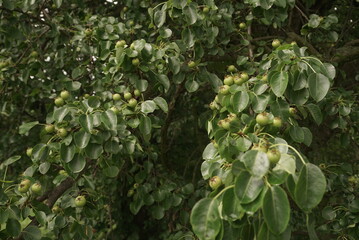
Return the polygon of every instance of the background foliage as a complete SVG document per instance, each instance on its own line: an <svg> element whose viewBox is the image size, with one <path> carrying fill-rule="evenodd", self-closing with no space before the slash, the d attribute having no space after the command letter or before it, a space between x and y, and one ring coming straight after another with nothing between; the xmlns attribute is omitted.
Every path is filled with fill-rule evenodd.
<svg viewBox="0 0 359 240"><path fill-rule="evenodd" d="M189 1L185 0L154 1L150 0L107 1L101 0L40 0L0 0L0 160L0 239L254 239L358 239L359 205L358 193L359 177L358 172L359 144L358 131L359 111L358 107L359 6L357 1L343 0L328 1L302 0ZM267 147L278 149L282 153L278 164L269 162ZM256 119L263 111L269 114L269 124L258 124ZM85 196L86 204L81 208L75 198ZM274 117L280 117L282 125L273 128ZM31 187L35 183L41 183L41 191ZM275 38L280 41L279 46L274 43Z"/></svg>

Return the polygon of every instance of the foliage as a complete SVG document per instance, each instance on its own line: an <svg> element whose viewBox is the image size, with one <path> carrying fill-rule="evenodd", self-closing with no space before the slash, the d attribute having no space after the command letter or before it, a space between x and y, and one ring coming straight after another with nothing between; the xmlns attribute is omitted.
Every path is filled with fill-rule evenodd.
<svg viewBox="0 0 359 240"><path fill-rule="evenodd" d="M357 97L359 75L355 67L359 56L358 4L352 1L336 0L321 6L321 1L269 0L221 1L208 0L198 1L176 0L162 1L146 0L106 1L99 0L43 1L0 0L0 90L1 140L0 239L282 239L317 239L325 238L358 239L359 205L358 145L359 107Z"/></svg>

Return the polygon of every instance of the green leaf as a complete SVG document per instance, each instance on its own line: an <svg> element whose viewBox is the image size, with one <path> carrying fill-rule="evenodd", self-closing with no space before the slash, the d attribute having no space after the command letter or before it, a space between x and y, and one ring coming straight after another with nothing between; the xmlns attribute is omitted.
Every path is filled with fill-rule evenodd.
<svg viewBox="0 0 359 240"><path fill-rule="evenodd" d="M24 229L22 233L25 240L40 240L42 236L40 229L38 227L31 225L29 225Z"/></svg>
<svg viewBox="0 0 359 240"><path fill-rule="evenodd" d="M54 0L55 6L58 8L60 8L62 4L62 0Z"/></svg>
<svg viewBox="0 0 359 240"><path fill-rule="evenodd" d="M103 153L103 149L102 145L93 143L89 143L85 149L85 155L91 159L98 159L101 154Z"/></svg>
<svg viewBox="0 0 359 240"><path fill-rule="evenodd" d="M187 0L173 0L173 5L175 8L182 9L186 6L187 2Z"/></svg>
<svg viewBox="0 0 359 240"><path fill-rule="evenodd" d="M60 151L60 156L62 160L66 163L70 162L73 158L76 152L76 149L74 145L72 144L68 146L64 145L66 144L61 144Z"/></svg>
<svg viewBox="0 0 359 240"><path fill-rule="evenodd" d="M103 170L105 175L108 177L109 177L113 178L117 176L120 170L117 166L109 166L107 167Z"/></svg>
<svg viewBox="0 0 359 240"><path fill-rule="evenodd" d="M323 119L322 113L319 106L315 104L307 104L306 106L308 110L317 124L318 125L320 125Z"/></svg>
<svg viewBox="0 0 359 240"><path fill-rule="evenodd" d="M270 72L268 75L268 79L272 90L274 94L278 97L279 97L283 96L288 84L288 73L284 71L280 71L282 72Z"/></svg>
<svg viewBox="0 0 359 240"><path fill-rule="evenodd" d="M94 96L90 96L88 99L88 105L92 108L98 108L101 104L98 98L99 97Z"/></svg>
<svg viewBox="0 0 359 240"><path fill-rule="evenodd" d="M189 6L184 7L183 12L185 16L186 22L190 25L194 24L197 20L197 14L196 9L197 9L192 2Z"/></svg>
<svg viewBox="0 0 359 240"><path fill-rule="evenodd" d="M79 131L74 134L74 141L77 147L81 148L85 148L88 144L90 140L91 136L91 134L87 133L84 129L80 129Z"/></svg>
<svg viewBox="0 0 359 240"><path fill-rule="evenodd" d="M47 145L42 143L35 145L32 152L32 158L33 162L43 161L46 160L49 154L49 149Z"/></svg>
<svg viewBox="0 0 359 240"><path fill-rule="evenodd" d="M258 196L262 190L264 186L263 180L260 178L252 176L251 175L250 173L246 171L242 171L235 180L235 186L234 190L235 194L241 203L249 203L255 200Z"/></svg>
<svg viewBox="0 0 359 240"><path fill-rule="evenodd" d="M161 97L157 97L152 100L157 104L157 105L160 109L166 113L168 112L168 105L166 101L166 100Z"/></svg>
<svg viewBox="0 0 359 240"><path fill-rule="evenodd" d="M190 220L193 230L197 237L201 240L214 240L217 235L220 231L222 223L218 209L219 205L219 201L217 199L205 198L197 202L193 208L191 213Z"/></svg>
<svg viewBox="0 0 359 240"><path fill-rule="evenodd" d="M291 126L289 130L289 133L291 137L295 142L302 143L304 140L304 132L302 128L297 126Z"/></svg>
<svg viewBox="0 0 359 240"><path fill-rule="evenodd" d="M267 225L271 232L275 234L279 234L285 231L288 225L290 217L290 207L287 195L283 189L279 186L271 186L265 195L263 202L263 211L264 219Z"/></svg>
<svg viewBox="0 0 359 240"><path fill-rule="evenodd" d="M102 113L101 116L101 120L105 127L109 130L116 130L117 124L117 115L111 110L107 110L107 111Z"/></svg>
<svg viewBox="0 0 359 240"><path fill-rule="evenodd" d="M154 206L150 208L151 216L152 214L153 218L159 220L163 218L164 216L164 212L165 214L164 208L161 206Z"/></svg>
<svg viewBox="0 0 359 240"><path fill-rule="evenodd" d="M16 155L14 156L13 156L9 158L2 163L1 162L0 169L2 168L2 167L10 165L15 162L19 160L20 158L21 160L21 156L20 155Z"/></svg>
<svg viewBox="0 0 359 240"><path fill-rule="evenodd" d="M242 218L245 212L241 206L237 197L235 197L234 191L233 189L229 189L223 194L222 203L222 215L223 219L230 221L234 221Z"/></svg>
<svg viewBox="0 0 359 240"><path fill-rule="evenodd" d="M218 154L218 150L214 147L213 143L209 143L206 147L204 151L203 150L202 158L206 160L210 159L214 159L217 154Z"/></svg>
<svg viewBox="0 0 359 240"><path fill-rule="evenodd" d="M79 117L79 123L81 126L86 132L91 133L91 132L93 128L94 122L93 124L94 120L92 115L84 115L84 114Z"/></svg>
<svg viewBox="0 0 359 240"><path fill-rule="evenodd" d="M303 166L300 172L297 184L295 190L295 200L297 204L303 211L308 212L319 204L325 192L326 188L326 179L324 175L320 169L315 164L308 163Z"/></svg>
<svg viewBox="0 0 359 240"><path fill-rule="evenodd" d="M250 99L248 93L245 91L239 91L234 94L231 99L231 104L235 113L239 113L243 111L248 105Z"/></svg>
<svg viewBox="0 0 359 240"><path fill-rule="evenodd" d="M35 122L30 122L23 124L19 127L19 134L22 134L20 135L27 133L28 131L39 123L38 121L33 121Z"/></svg>
<svg viewBox="0 0 359 240"><path fill-rule="evenodd" d="M68 163L68 166L70 170L74 173L78 173L82 171L85 167L86 165L86 161L84 157L80 154L76 154L76 155L71 162Z"/></svg>
<svg viewBox="0 0 359 240"><path fill-rule="evenodd" d="M141 133L145 136L145 135L149 135L151 133L152 125L150 117L146 116L141 116L139 127Z"/></svg>
<svg viewBox="0 0 359 240"><path fill-rule="evenodd" d="M46 162L44 162L40 164L39 168L39 172L42 174L46 174L50 168L51 164L52 163Z"/></svg>
<svg viewBox="0 0 359 240"><path fill-rule="evenodd" d="M36 219L41 225L45 226L45 225L47 221L45 212L41 211L35 211L35 215Z"/></svg>
<svg viewBox="0 0 359 240"><path fill-rule="evenodd" d="M322 74L320 73L311 73L308 78L309 90L311 96L314 100L318 102L322 100L326 95L329 90L330 86L330 82L328 78Z"/></svg>
<svg viewBox="0 0 359 240"><path fill-rule="evenodd" d="M7 232L10 236L15 237L19 235L21 231L21 226L19 222L15 219L10 218L10 219L7 220L6 225L6 230Z"/></svg>
<svg viewBox="0 0 359 240"><path fill-rule="evenodd" d="M254 150L250 150L241 156L241 161L245 164L246 168L251 174L252 176L260 178L264 176L268 172L270 163L266 154L260 151Z"/></svg>
<svg viewBox="0 0 359 240"><path fill-rule="evenodd" d="M191 93L192 92L194 92L198 90L199 86L198 82L193 79L190 79L186 81L185 86L186 90Z"/></svg>
<svg viewBox="0 0 359 240"><path fill-rule="evenodd" d="M54 120L60 123L66 116L69 112L69 109L66 107L61 107L59 108L58 108L54 111L53 116Z"/></svg>
<svg viewBox="0 0 359 240"><path fill-rule="evenodd" d="M313 136L312 135L311 131L307 128L306 127L302 127L302 128L304 135L304 139L303 143L307 146L309 147L311 145Z"/></svg>
<svg viewBox="0 0 359 240"><path fill-rule="evenodd" d="M155 25L159 28L165 23L166 19L166 15L167 3L166 3L162 6L161 10L156 11L154 15L154 21Z"/></svg>
<svg viewBox="0 0 359 240"><path fill-rule="evenodd" d="M179 73L181 65L179 60L178 57L171 57L167 60L169 60L169 67L175 76L178 72Z"/></svg>
<svg viewBox="0 0 359 240"><path fill-rule="evenodd" d="M189 48L193 47L195 42L194 38L194 34L192 32L189 28L185 28L182 32L182 38L184 42L187 46Z"/></svg>
<svg viewBox="0 0 359 240"><path fill-rule="evenodd" d="M154 112L156 109L156 104L155 102L151 100L146 100L148 101L144 101L141 105L141 111L146 114Z"/></svg>
<svg viewBox="0 0 359 240"><path fill-rule="evenodd" d="M167 76L168 75L162 74L157 74L156 77L159 82L163 85L165 92L167 92L170 86L170 82Z"/></svg>

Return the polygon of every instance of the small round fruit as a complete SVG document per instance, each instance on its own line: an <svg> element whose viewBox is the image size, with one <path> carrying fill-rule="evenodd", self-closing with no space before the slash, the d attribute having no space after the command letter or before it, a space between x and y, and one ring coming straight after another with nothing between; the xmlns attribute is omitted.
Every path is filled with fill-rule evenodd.
<svg viewBox="0 0 359 240"><path fill-rule="evenodd" d="M296 41L292 41L291 44L293 46L297 45Z"/></svg>
<svg viewBox="0 0 359 240"><path fill-rule="evenodd" d="M33 149L34 148L27 148L26 153L27 156L30 157L31 157Z"/></svg>
<svg viewBox="0 0 359 240"><path fill-rule="evenodd" d="M218 149L219 146L217 142L215 141L213 141L213 144L214 148Z"/></svg>
<svg viewBox="0 0 359 240"><path fill-rule="evenodd" d="M116 42L115 48L120 48L125 46L126 45L126 41L124 40L120 40Z"/></svg>
<svg viewBox="0 0 359 240"><path fill-rule="evenodd" d="M75 205L75 206L80 208L84 206L85 206L86 202L86 200L85 196L79 195L81 196L77 196L74 201Z"/></svg>
<svg viewBox="0 0 359 240"><path fill-rule="evenodd" d="M131 42L130 49L135 50L135 43L133 42L132 44Z"/></svg>
<svg viewBox="0 0 359 240"><path fill-rule="evenodd" d="M209 106L211 110L217 110L217 106L218 106L216 102L214 101L210 103Z"/></svg>
<svg viewBox="0 0 359 240"><path fill-rule="evenodd" d="M263 75L261 79L263 82L267 82L268 80L268 78L266 74L264 75Z"/></svg>
<svg viewBox="0 0 359 240"><path fill-rule="evenodd" d="M128 11L128 7L124 6L126 7L123 7L123 12L127 12Z"/></svg>
<svg viewBox="0 0 359 240"><path fill-rule="evenodd" d="M189 61L188 63L188 67L191 68L192 68L196 67L196 63L193 61Z"/></svg>
<svg viewBox="0 0 359 240"><path fill-rule="evenodd" d="M137 66L141 65L140 64L140 60L137 58L133 59L132 60L132 65Z"/></svg>
<svg viewBox="0 0 359 240"><path fill-rule="evenodd" d="M202 11L204 12L202 13L207 13L211 10L207 7L204 7Z"/></svg>
<svg viewBox="0 0 359 240"><path fill-rule="evenodd" d="M218 188L222 185L222 181L220 177L218 176L213 176L211 179L210 177L209 184L212 189L212 190L216 190Z"/></svg>
<svg viewBox="0 0 359 240"><path fill-rule="evenodd" d="M67 91L65 90L60 93L60 97L65 100L69 98L70 97L70 93Z"/></svg>
<svg viewBox="0 0 359 240"><path fill-rule="evenodd" d="M36 51L32 51L30 55L30 57L35 58L39 57L38 56L38 53Z"/></svg>
<svg viewBox="0 0 359 240"><path fill-rule="evenodd" d="M64 99L60 97L59 97L57 98L56 98L54 102L56 106L58 106L59 107L64 105Z"/></svg>
<svg viewBox="0 0 359 240"><path fill-rule="evenodd" d="M281 153L278 151L280 150L278 150L274 148L275 149L269 149L267 153L267 156L269 160L272 165L276 164L280 159L281 157Z"/></svg>
<svg viewBox="0 0 359 240"><path fill-rule="evenodd" d="M268 113L264 112L261 113L256 116L256 121L260 126L264 126L270 123L270 119L269 118Z"/></svg>
<svg viewBox="0 0 359 240"><path fill-rule="evenodd" d="M246 29L247 25L246 27L246 23L242 22L239 24L239 28L242 29Z"/></svg>
<svg viewBox="0 0 359 240"><path fill-rule="evenodd" d="M84 94L84 98L87 99L91 96L88 94Z"/></svg>
<svg viewBox="0 0 359 240"><path fill-rule="evenodd" d="M233 80L234 78L234 82L236 85L240 85L244 83L245 81L239 76L238 75L234 76Z"/></svg>
<svg viewBox="0 0 359 240"><path fill-rule="evenodd" d="M117 101L121 100L121 95L117 93L115 95L114 93L112 97L113 99L113 100Z"/></svg>
<svg viewBox="0 0 359 240"><path fill-rule="evenodd" d="M127 197L132 197L134 194L135 193L133 189L130 189L127 194Z"/></svg>
<svg viewBox="0 0 359 240"><path fill-rule="evenodd" d="M126 92L124 93L124 97L126 100L130 100L132 98L132 94L130 92Z"/></svg>
<svg viewBox="0 0 359 240"><path fill-rule="evenodd" d="M228 119L223 119L225 120L221 120L220 119L219 124L223 129L228 130L230 129L230 120Z"/></svg>
<svg viewBox="0 0 359 240"><path fill-rule="evenodd" d="M66 129L64 128L60 128L57 130L57 134L62 138L65 138L67 135L68 134Z"/></svg>
<svg viewBox="0 0 359 240"><path fill-rule="evenodd" d="M273 127L277 128L281 128L282 124L282 122L281 118L277 117L274 118L272 123Z"/></svg>
<svg viewBox="0 0 359 240"><path fill-rule="evenodd" d="M237 69L236 68L234 65L230 65L229 67L228 65L227 71L230 72L236 72Z"/></svg>
<svg viewBox="0 0 359 240"><path fill-rule="evenodd" d="M31 191L36 194L42 193L41 192L42 188L41 184L37 183L34 183L31 187Z"/></svg>
<svg viewBox="0 0 359 240"><path fill-rule="evenodd" d="M231 88L227 85L224 85L219 88L219 92L224 95L230 94L229 93L229 88Z"/></svg>
<svg viewBox="0 0 359 240"><path fill-rule="evenodd" d="M268 149L267 149L265 145L256 143L252 146L251 150L255 150L266 153Z"/></svg>
<svg viewBox="0 0 359 240"><path fill-rule="evenodd" d="M109 109L112 111L117 115L117 113L118 115L120 111L119 110L116 106L113 106Z"/></svg>
<svg viewBox="0 0 359 240"><path fill-rule="evenodd" d="M137 97L141 96L141 94L140 90L136 89L134 91L134 95Z"/></svg>
<svg viewBox="0 0 359 240"><path fill-rule="evenodd" d="M31 182L29 179L25 179L21 181L18 187L18 191L21 193L25 193L29 190Z"/></svg>
<svg viewBox="0 0 359 240"><path fill-rule="evenodd" d="M129 20L131 21L128 21L128 25L131 26L133 26L135 24L133 20Z"/></svg>
<svg viewBox="0 0 359 240"><path fill-rule="evenodd" d="M274 39L272 42L272 47L276 48L280 46L281 44L279 40L278 39Z"/></svg>
<svg viewBox="0 0 359 240"><path fill-rule="evenodd" d="M289 112L291 116L295 116L297 112L296 108L292 107L290 107L289 110Z"/></svg>
<svg viewBox="0 0 359 240"><path fill-rule="evenodd" d="M92 33L92 29L88 28L85 30L85 34L86 36L90 36Z"/></svg>
<svg viewBox="0 0 359 240"><path fill-rule="evenodd" d="M247 73L246 72L242 72L244 73L241 73L240 77L245 83L249 78L249 77Z"/></svg>
<svg viewBox="0 0 359 240"><path fill-rule="evenodd" d="M68 173L63 169L59 171L59 174L63 176L68 176Z"/></svg>
<svg viewBox="0 0 359 240"><path fill-rule="evenodd" d="M128 102L128 106L132 108L136 107L137 103L137 100L133 98L131 98Z"/></svg>
<svg viewBox="0 0 359 240"><path fill-rule="evenodd" d="M231 76L226 76L224 80L224 84L229 86L232 85L233 85L234 81L233 77Z"/></svg>
<svg viewBox="0 0 359 240"><path fill-rule="evenodd" d="M55 205L52 209L52 212L55 214L60 213L60 209L61 210L59 206Z"/></svg>
<svg viewBox="0 0 359 240"><path fill-rule="evenodd" d="M55 129L54 125L50 124L47 124L45 127L45 131L48 133L53 133Z"/></svg>

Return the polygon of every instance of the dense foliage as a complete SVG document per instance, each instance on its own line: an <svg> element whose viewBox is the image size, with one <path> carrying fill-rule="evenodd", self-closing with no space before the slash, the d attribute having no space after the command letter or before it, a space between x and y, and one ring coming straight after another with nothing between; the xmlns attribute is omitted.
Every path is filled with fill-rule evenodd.
<svg viewBox="0 0 359 240"><path fill-rule="evenodd" d="M359 106L358 102L359 82L359 6L358 1L344 0L325 1L307 0L246 0L240 1L192 0L172 0L166 1L144 0L108 1L100 0L0 0L0 178L0 239L201 239L359 239L359 134Z"/></svg>

